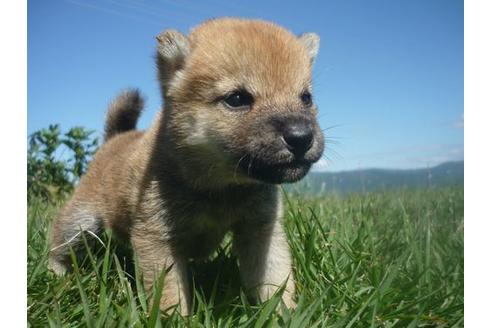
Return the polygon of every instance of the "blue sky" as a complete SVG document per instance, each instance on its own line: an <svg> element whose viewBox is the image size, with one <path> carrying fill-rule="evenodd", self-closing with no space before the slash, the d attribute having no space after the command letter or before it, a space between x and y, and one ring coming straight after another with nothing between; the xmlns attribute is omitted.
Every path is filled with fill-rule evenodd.
<svg viewBox="0 0 492 328"><path fill-rule="evenodd" d="M147 107L138 127L144 129L149 125L161 104L153 59L156 35L163 29L172 28L185 32L205 19L224 16L259 18L274 21L295 33L316 32L321 36L321 46L314 70L314 96L320 111L320 122L328 141L324 157L317 168L336 171L370 167L397 168L427 167L449 160L463 160L463 1L447 0L405 0L270 1L256 1L86 0L60 0L38 1L28 0L28 133L58 122L64 130L77 125L85 126L101 133L107 104L123 87L139 87L147 97Z"/></svg>

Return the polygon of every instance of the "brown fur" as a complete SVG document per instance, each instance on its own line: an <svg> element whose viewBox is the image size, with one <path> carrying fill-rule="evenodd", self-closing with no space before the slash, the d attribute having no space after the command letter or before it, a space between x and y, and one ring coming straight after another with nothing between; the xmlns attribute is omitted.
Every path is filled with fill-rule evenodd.
<svg viewBox="0 0 492 328"><path fill-rule="evenodd" d="M88 230L96 234L105 227L112 229L123 238L131 240L139 261L146 288L150 289L156 275L164 269L168 270L160 308L165 311L179 302L181 314L188 314L191 307L186 265L189 258L206 258L218 245L226 232L232 230L234 234L234 249L239 259L243 285L256 300L265 301L282 285L287 284L282 298L287 306L294 307L294 286L290 254L281 223L283 214L281 197L276 183L299 181L320 156L323 149L323 138L316 120L316 106L301 103L300 94L311 90L311 64L317 52L318 37L311 33L298 38L274 24L261 21L230 19L218 19L201 24L187 37L173 30L167 31L158 36L157 64L165 108L146 132L126 131L135 127L142 102L138 93L125 92L109 109L106 133L108 141L97 153L71 200L60 213L53 226L50 268L62 275L69 267L68 249L80 245L80 230ZM300 122L313 134L312 145L300 155L288 149L283 136L284 130ZM247 90L255 101L245 110L228 107L223 98L238 88Z"/></svg>

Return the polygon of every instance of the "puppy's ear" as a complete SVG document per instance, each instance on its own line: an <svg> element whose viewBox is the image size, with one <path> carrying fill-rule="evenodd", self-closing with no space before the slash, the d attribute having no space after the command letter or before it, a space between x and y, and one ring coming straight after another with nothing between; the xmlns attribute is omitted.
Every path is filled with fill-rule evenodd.
<svg viewBox="0 0 492 328"><path fill-rule="evenodd" d="M318 35L314 33L304 33L299 37L299 41L304 45L307 50L307 51L312 63L316 57L318 52L320 39Z"/></svg>
<svg viewBox="0 0 492 328"><path fill-rule="evenodd" d="M157 61L159 78L164 96L167 91L169 83L178 71L183 68L186 58L190 51L190 47L188 39L186 36L175 30L166 30L158 35L156 38L158 40L157 51Z"/></svg>

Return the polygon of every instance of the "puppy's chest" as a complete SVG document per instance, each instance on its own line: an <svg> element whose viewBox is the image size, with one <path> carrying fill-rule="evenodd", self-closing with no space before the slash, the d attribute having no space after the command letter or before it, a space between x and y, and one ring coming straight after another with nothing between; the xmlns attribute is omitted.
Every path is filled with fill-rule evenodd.
<svg viewBox="0 0 492 328"><path fill-rule="evenodd" d="M234 225L239 223L243 218L245 209L241 207L234 208L226 204L211 202L205 202L195 201L195 203L183 204L181 208L171 211L170 223L171 229L171 239L175 247L181 253L191 258L202 258L207 256L216 249L221 242L225 235Z"/></svg>
<svg viewBox="0 0 492 328"><path fill-rule="evenodd" d="M202 258L208 256L220 243L227 232L240 227L244 224L255 226L275 218L278 191L271 186L254 186L249 188L245 187L230 188L219 193L194 193L186 189L168 188L168 192L161 194L163 202L159 202L162 206L155 207L161 209L168 237L176 250L190 258Z"/></svg>
<svg viewBox="0 0 492 328"><path fill-rule="evenodd" d="M236 190L232 189L227 192L222 192L219 194L200 194L196 195L183 193L177 193L168 198L166 204L171 223L175 228L179 230L183 229L189 232L198 231L215 231L230 230L232 226L239 224L244 220L253 220L257 217L264 216L264 209L269 207L270 204L275 202L270 193L261 194L242 189Z"/></svg>

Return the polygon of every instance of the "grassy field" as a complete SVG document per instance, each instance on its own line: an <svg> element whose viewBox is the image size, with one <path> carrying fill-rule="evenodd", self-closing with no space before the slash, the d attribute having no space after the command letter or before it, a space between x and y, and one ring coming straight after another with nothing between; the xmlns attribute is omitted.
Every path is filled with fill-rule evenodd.
<svg viewBox="0 0 492 328"><path fill-rule="evenodd" d="M28 207L28 325L34 327L59 326L80 327L151 327L184 325L196 327L261 327L278 326L301 327L464 327L463 193L462 187L441 189L362 194L343 197L329 196L322 198L290 198L286 200L286 228L293 254L297 286L297 310L290 312L282 307L275 312L279 297L259 306L249 305L239 286L236 260L230 256L230 240L226 239L221 249L206 263L192 263L191 269L195 277L194 315L184 318L176 314L162 319L155 306L148 307L145 294L130 252L109 237L103 238L106 246L76 265L72 274L59 279L47 270L47 234L57 207L34 201Z"/></svg>

